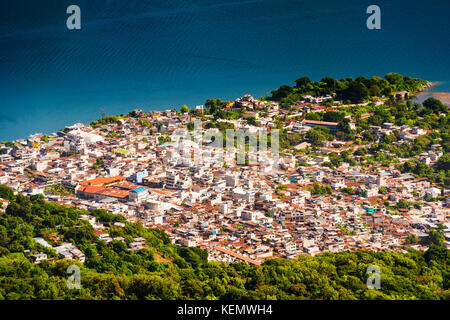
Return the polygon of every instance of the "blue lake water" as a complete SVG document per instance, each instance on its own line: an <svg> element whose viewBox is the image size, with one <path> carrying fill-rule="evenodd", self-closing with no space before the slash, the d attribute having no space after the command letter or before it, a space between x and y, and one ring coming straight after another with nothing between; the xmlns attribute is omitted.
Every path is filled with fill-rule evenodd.
<svg viewBox="0 0 450 320"><path fill-rule="evenodd" d="M37 132L49 133L77 122L88 122L100 117L100 108L106 108L108 114L126 113L135 108L164 110L186 104L191 107L203 103L208 98L234 99L248 92L257 97L265 95L282 84L292 84L295 79L305 75L316 81L327 75L338 78L377 75L382 76L389 72L396 72L448 84L443 90L448 90L450 63L450 29L448 25L450 2L446 0L423 1L411 0L344 1L222 0L159 1L85 0L2 0L0 6L0 141L22 138ZM67 30L66 25L66 7L75 3L81 7L81 30ZM381 7L381 30L367 30L366 25L366 7L375 3Z"/></svg>

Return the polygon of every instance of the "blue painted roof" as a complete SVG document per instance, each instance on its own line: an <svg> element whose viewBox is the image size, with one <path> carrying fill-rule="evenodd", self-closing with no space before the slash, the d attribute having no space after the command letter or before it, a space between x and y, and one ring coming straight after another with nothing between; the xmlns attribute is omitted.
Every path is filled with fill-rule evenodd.
<svg viewBox="0 0 450 320"><path fill-rule="evenodd" d="M146 189L142 187L138 187L138 188L131 190L130 192L138 193L146 191Z"/></svg>

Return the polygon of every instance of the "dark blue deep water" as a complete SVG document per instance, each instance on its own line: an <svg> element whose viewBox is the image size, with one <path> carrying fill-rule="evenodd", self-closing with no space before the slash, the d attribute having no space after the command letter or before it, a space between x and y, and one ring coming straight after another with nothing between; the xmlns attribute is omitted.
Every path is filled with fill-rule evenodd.
<svg viewBox="0 0 450 320"><path fill-rule="evenodd" d="M147 110L173 108L185 104L192 106L203 103L208 98L234 99L247 92L257 97L264 95L282 84L293 84L293 80L304 75L316 80L328 75L335 77L383 75L389 72L396 72L435 81L448 81L450 66L450 0L419 1L415 0L317 0L313 1L253 0L165 0L155 1L133 0L0 0L0 141L21 138L37 132L49 133L76 122L87 122L100 117L100 108L106 108L108 114L121 114L137 107ZM66 27L66 7L72 4L80 5L82 18L82 30L69 31ZM366 7L374 3L381 7L381 30L367 30L366 25Z"/></svg>

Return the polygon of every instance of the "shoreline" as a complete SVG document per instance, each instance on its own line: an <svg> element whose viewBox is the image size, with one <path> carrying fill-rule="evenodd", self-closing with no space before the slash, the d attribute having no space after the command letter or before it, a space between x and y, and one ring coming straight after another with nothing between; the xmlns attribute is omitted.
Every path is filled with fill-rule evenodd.
<svg viewBox="0 0 450 320"><path fill-rule="evenodd" d="M436 97L444 104L450 106L450 92L435 92L429 91L433 88L442 84L442 81L428 81L428 85L423 88L422 90L418 91L411 92L410 99L421 103L425 100L430 97ZM25 140L33 136L46 135L48 136L57 134L60 131L64 129L64 128L60 128L60 129L54 132L47 133L41 132L30 133L25 137L7 141L8 140L0 141L1 142L11 142L15 143L22 140ZM70 125L65 126L65 128L68 127L74 126L81 122L77 122ZM85 125L89 125L90 122L81 124ZM160 111L159 109L154 111ZM91 121L99 120L95 119Z"/></svg>
<svg viewBox="0 0 450 320"><path fill-rule="evenodd" d="M417 96L417 101L418 99L420 103L421 102L426 99L431 97L435 98L439 100L445 105L450 106L450 92L423 92L423 94L419 96Z"/></svg>
<svg viewBox="0 0 450 320"><path fill-rule="evenodd" d="M416 97L426 92L430 92L430 91L432 88L437 86L443 82L437 81L428 81L428 85L421 89L422 90L416 91L411 92L411 96Z"/></svg>
<svg viewBox="0 0 450 320"><path fill-rule="evenodd" d="M442 91L431 91L431 89L439 86L443 84L445 82L439 81L435 81L433 82L429 82L432 84L424 90L423 91L415 92L413 94L414 100L421 103L428 98L432 97L437 99L439 100L444 104L450 106L450 92Z"/></svg>

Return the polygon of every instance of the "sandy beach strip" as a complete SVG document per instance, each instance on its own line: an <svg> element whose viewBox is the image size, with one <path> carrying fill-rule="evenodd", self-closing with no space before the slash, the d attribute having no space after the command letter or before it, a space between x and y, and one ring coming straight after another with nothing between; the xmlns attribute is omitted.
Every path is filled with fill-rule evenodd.
<svg viewBox="0 0 450 320"><path fill-rule="evenodd" d="M422 101L427 99L428 98L432 97L437 99L441 101L443 104L448 105L450 106L450 92L422 92L416 97L418 98Z"/></svg>

